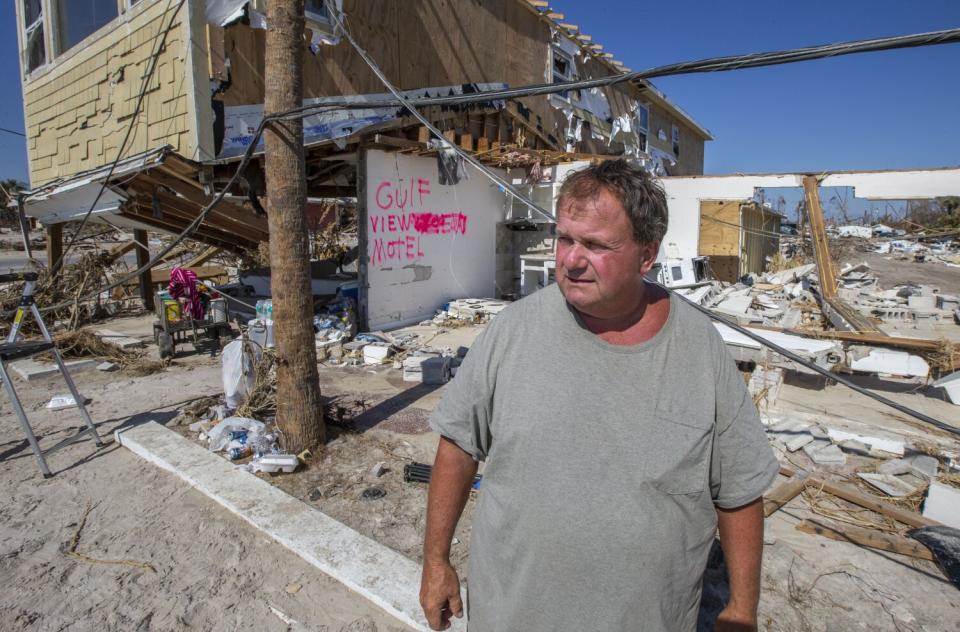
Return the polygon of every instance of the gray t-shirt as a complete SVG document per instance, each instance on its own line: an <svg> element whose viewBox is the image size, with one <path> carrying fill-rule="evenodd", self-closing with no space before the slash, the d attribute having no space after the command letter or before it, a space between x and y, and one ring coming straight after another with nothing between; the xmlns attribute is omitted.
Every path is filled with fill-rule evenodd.
<svg viewBox="0 0 960 632"><path fill-rule="evenodd" d="M557 631L695 630L700 600L702 577L717 524L715 507L734 508L760 497L777 475L778 466L740 373L708 319L673 295L665 327L650 340L635 346L612 346L587 330L554 284L504 309L477 340L430 420L432 427L478 459L487 461L473 525L468 570L468 615L471 632Z"/></svg>

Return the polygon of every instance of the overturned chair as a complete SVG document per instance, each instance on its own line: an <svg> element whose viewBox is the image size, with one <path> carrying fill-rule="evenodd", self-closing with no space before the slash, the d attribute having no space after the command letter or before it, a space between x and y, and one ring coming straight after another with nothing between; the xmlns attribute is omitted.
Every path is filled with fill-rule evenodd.
<svg viewBox="0 0 960 632"><path fill-rule="evenodd" d="M24 291L10 332L5 342L0 343L0 377L19 420L20 424L35 455L44 478L48 478L52 475L46 462L45 455L67 446L89 434L93 437L96 447L102 447L103 444L87 411L84 402L66 368L62 358L42 318L33 296L34 284L39 276L34 272L0 274L0 282L25 281ZM45 450L41 449L17 394L7 368L7 364L15 360L32 356L45 352L51 353L71 393L84 421L86 428ZM17 341L24 319L28 312L34 317L44 339L36 341Z"/></svg>

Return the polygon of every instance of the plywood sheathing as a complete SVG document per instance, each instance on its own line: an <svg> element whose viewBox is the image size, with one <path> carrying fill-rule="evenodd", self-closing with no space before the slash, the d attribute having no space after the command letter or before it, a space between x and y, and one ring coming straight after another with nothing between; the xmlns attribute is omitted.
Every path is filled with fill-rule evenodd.
<svg viewBox="0 0 960 632"><path fill-rule="evenodd" d="M353 35L378 63L390 81L402 89L479 82L503 82L513 85L543 84L549 74L550 31L560 25L524 0L492 0L481 3L458 3L454 6L439 0L372 0L365 2L346 0L345 9L351 17ZM524 142L527 147L559 150L568 121L544 96L521 99L523 107L510 111L510 125L489 125L490 119L473 119L455 132L459 143L461 134L470 134L473 146ZM385 88L347 43L321 47L319 54L305 53L305 98L348 94L383 93ZM225 29L223 50L232 63L232 83L218 98L227 106L263 104L263 64L264 32L237 23ZM582 76L608 76L620 71L601 57L592 42L579 40L571 35L584 54L578 62ZM634 85L626 84L604 89L614 116L627 113L642 91ZM580 150L592 153L617 153L604 143L594 142L586 132ZM691 173L702 171L702 160L694 160L678 172ZM690 155L703 156L701 147ZM703 140L688 142L691 147ZM651 114L662 107L653 106Z"/></svg>

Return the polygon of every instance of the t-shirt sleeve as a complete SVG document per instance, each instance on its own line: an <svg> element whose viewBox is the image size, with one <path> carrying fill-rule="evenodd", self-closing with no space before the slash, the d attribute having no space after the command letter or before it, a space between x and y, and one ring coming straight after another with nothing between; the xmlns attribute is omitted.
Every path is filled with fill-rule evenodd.
<svg viewBox="0 0 960 632"><path fill-rule="evenodd" d="M498 332L502 329L497 325L503 314L497 317L475 341L455 376L447 386L440 402L430 418L430 425L433 430L452 441L479 461L484 461L489 453L492 438L491 427L494 394L496 383L498 349L503 341L498 341Z"/></svg>
<svg viewBox="0 0 960 632"><path fill-rule="evenodd" d="M740 372L724 346L722 340L718 340L718 354L715 439L711 462L710 483L712 497L716 505L722 508L736 508L757 499L766 491L777 476L779 464L767 439L757 410Z"/></svg>

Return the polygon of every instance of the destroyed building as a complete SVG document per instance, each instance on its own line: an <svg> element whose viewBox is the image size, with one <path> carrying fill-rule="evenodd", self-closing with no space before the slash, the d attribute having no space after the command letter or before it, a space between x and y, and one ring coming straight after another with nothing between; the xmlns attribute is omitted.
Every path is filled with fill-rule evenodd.
<svg viewBox="0 0 960 632"><path fill-rule="evenodd" d="M82 217L95 205L92 216L135 230L175 233L183 229L230 179L263 116L264 90L265 0L85 1L17 0L17 12L31 192L25 199L25 212L47 226L51 254L61 253L62 223ZM430 1L347 2L342 4L354 34L394 84L409 96L443 96L496 88L608 76L625 70L623 64L545 3L522 0L457 4L455 9ZM648 82L641 80L603 88L456 107L426 107L423 112L454 143L496 168L544 169L573 160L625 155L644 161L650 169L679 176L703 173L704 146L711 134ZM400 182L381 190L379 177L387 162L405 161L418 176L429 172L429 192L449 209L451 202L438 195L436 156L428 131L399 107L322 111L304 119L308 196L314 205L337 199L336 207L359 212L360 277L379 257L417 266L402 283L426 280L429 267L416 244L423 232L399 230L388 213L380 220L366 209L394 186L398 195L408 194ZM346 95L360 101L384 97L386 88L351 46L334 30L323 1L308 1L306 12L304 105L322 104L324 99ZM262 153L258 153L236 186L192 235L197 240L232 251L254 250L267 238ZM519 247L497 225L521 218L477 181L468 186L484 189L475 217L447 217L431 234L484 236L470 241L484 256L471 267L495 266L494 258ZM383 308L369 309L374 323L409 321L424 313L426 305L397 309L388 295ZM534 198L548 200L553 190L548 175L523 181ZM503 294L514 294L515 251L498 275ZM367 314L367 294L378 296L376 280L360 278L362 313ZM431 312L447 290L433 278L434 289L423 296ZM494 295L495 289L465 283L468 294ZM412 210L398 203L400 216Z"/></svg>

